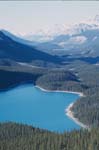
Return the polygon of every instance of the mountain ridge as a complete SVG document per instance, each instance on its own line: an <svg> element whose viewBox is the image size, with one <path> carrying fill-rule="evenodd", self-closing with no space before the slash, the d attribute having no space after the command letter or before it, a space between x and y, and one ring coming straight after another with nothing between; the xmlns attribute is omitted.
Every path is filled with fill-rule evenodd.
<svg viewBox="0 0 99 150"><path fill-rule="evenodd" d="M44 52L39 51L37 48L29 46L29 45L21 43L20 41L19 43L17 39L15 42L15 38L13 41L13 38L11 38L13 35L10 36L1 31L0 32L0 58L3 59L9 59L22 62L26 62L37 61L35 60L40 61L38 60L47 62L58 63L60 60L60 58L56 56L53 56Z"/></svg>

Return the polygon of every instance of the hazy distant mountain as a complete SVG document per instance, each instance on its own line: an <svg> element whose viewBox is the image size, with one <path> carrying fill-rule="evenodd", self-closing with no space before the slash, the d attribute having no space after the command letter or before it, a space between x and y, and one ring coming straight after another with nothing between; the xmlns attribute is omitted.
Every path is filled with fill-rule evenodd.
<svg viewBox="0 0 99 150"><path fill-rule="evenodd" d="M49 41L53 39L53 36L52 36L45 34L41 33L43 34L37 33L39 34L32 34L26 35L21 38L23 38L27 40L32 41L38 43L36 42L40 43Z"/></svg>
<svg viewBox="0 0 99 150"><path fill-rule="evenodd" d="M80 31L80 33L77 33L67 37L67 34L66 36L62 35L58 36L55 40L54 38L54 42L53 40L52 43L56 44L62 47L60 50L60 51L61 51L65 52L65 54L78 54L85 55L86 53L86 56L89 55L87 56L92 55L99 55L99 49L98 51L99 45L99 30L98 28L96 29L89 29ZM55 50L56 52L59 51L59 49L57 51Z"/></svg>
<svg viewBox="0 0 99 150"><path fill-rule="evenodd" d="M71 35L60 35L54 38L55 39L48 42L40 43L38 43L37 48L45 52L47 52L52 54L56 54L57 56L57 54L66 55L66 54L71 55L75 55L79 54L78 55L90 56L94 55L92 56L96 56L98 55L99 57L99 29L92 29L88 30L85 30L79 33Z"/></svg>
<svg viewBox="0 0 99 150"><path fill-rule="evenodd" d="M67 30L64 29L64 33L59 31L56 35L54 33L53 38L49 39L49 41L45 42L46 41L37 43L36 47L42 51L52 54L59 55L73 55L78 56L76 55L83 56L99 56L99 23L99 15L96 15L94 19L89 21L85 23L81 23L74 25ZM45 38L46 40L46 35Z"/></svg>

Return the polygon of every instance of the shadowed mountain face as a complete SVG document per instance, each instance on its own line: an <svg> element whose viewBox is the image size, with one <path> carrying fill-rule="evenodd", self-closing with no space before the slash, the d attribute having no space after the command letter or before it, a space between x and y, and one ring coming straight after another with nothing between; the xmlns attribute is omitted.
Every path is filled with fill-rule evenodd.
<svg viewBox="0 0 99 150"><path fill-rule="evenodd" d="M25 62L29 62L37 60L48 62L54 63L58 63L60 62L60 58L55 56L53 56L49 54L42 52L33 47L23 44L20 41L20 43L15 41L10 37L8 36L4 33L2 32L4 31L0 31L0 58L10 59L16 61Z"/></svg>

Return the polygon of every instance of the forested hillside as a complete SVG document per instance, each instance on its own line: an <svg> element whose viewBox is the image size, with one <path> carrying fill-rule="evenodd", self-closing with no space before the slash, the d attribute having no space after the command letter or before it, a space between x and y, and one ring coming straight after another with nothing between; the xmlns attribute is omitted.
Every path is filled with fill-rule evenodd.
<svg viewBox="0 0 99 150"><path fill-rule="evenodd" d="M99 129L97 128L90 131L86 130L75 130L70 132L66 132L62 134L54 133L44 130L25 125L13 123L2 123L4 124L0 124L0 150L98 150L99 148Z"/></svg>

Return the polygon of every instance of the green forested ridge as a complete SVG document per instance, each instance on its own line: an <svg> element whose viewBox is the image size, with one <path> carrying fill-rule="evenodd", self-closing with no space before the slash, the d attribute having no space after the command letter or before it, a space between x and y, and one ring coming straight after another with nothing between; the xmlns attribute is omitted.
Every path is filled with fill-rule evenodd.
<svg viewBox="0 0 99 150"><path fill-rule="evenodd" d="M0 150L99 150L99 128L95 128L90 130L92 131L84 130L74 130L70 132L66 132L62 134L55 133L40 129L25 125L14 123L2 123L4 124L0 124Z"/></svg>
<svg viewBox="0 0 99 150"><path fill-rule="evenodd" d="M74 115L78 118L79 118L79 120L86 124L90 126L99 126L99 66L94 65L84 64L82 62L82 65L78 66L77 71L78 69L78 75L80 78L82 83L88 87L86 90L82 90L83 94L84 92L85 97L81 97L77 102L76 100L74 107L73 106L72 111L74 111Z"/></svg>

